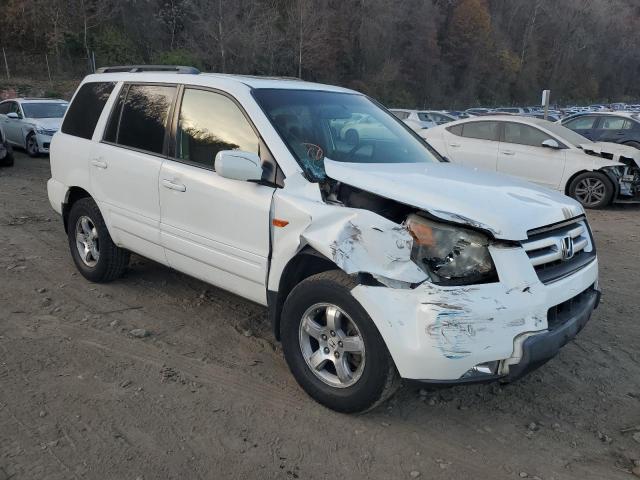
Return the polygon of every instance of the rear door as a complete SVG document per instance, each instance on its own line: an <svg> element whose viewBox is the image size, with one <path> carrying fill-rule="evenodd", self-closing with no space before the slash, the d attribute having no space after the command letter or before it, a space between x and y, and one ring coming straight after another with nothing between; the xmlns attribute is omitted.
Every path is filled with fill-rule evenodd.
<svg viewBox="0 0 640 480"><path fill-rule="evenodd" d="M495 171L497 167L497 162L499 143L499 122L493 121L478 120L459 124L446 128L444 134L445 145L449 154L449 159L456 163L462 164L466 166L479 168L485 170Z"/></svg>
<svg viewBox="0 0 640 480"><path fill-rule="evenodd" d="M89 162L92 190L110 227L110 233L117 244L159 262L167 263L160 240L160 207L158 187L161 166L165 157L168 142L167 128L178 86L165 84L124 84L111 112L102 140L97 146Z"/></svg>
<svg viewBox="0 0 640 480"><path fill-rule="evenodd" d="M221 177L214 169L215 155L222 150L242 150L264 156L265 152L257 133L241 108L232 98L220 92L194 87L185 87L177 114L174 119L175 131L172 153L162 166L158 186L160 193L161 217L161 238L169 265L191 275L265 305L267 270L270 247L270 213L272 198L275 188L257 183L245 182Z"/></svg>
<svg viewBox="0 0 640 480"><path fill-rule="evenodd" d="M600 117L594 135L594 140L598 141L607 142L620 143L628 139L630 133L635 123L630 119L619 116L607 115Z"/></svg>
<svg viewBox="0 0 640 480"><path fill-rule="evenodd" d="M553 138L541 130L529 125L513 122L503 122L503 127L498 158L498 171L507 174L519 177L549 188L558 189L562 179L565 166L565 148L555 149L543 147L542 142L549 139L554 140L564 147L557 139Z"/></svg>

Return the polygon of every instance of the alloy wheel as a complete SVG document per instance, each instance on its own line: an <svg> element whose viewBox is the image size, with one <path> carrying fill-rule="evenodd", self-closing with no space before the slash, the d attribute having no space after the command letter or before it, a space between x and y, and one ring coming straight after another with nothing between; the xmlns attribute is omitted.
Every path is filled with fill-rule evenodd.
<svg viewBox="0 0 640 480"><path fill-rule="evenodd" d="M589 206L598 205L604 198L606 194L606 186L603 181L597 178L592 178L588 177L583 179L576 185L575 194L576 199L585 206Z"/></svg>
<svg viewBox="0 0 640 480"><path fill-rule="evenodd" d="M96 226L90 218L86 216L82 216L77 219L75 230L76 236L76 244L77 250L84 264L90 267L94 267L98 262L100 256L99 247L99 239Z"/></svg>
<svg viewBox="0 0 640 480"><path fill-rule="evenodd" d="M320 303L311 306L306 310L300 323L299 334L300 347L305 361L314 375L324 383L333 387L344 388L354 385L362 375L365 363L365 347L363 338L357 326L347 313L334 304Z"/></svg>
<svg viewBox="0 0 640 480"><path fill-rule="evenodd" d="M28 138L27 143L27 150L29 154L33 156L37 154L38 152L38 148L37 141L34 135L32 135Z"/></svg>

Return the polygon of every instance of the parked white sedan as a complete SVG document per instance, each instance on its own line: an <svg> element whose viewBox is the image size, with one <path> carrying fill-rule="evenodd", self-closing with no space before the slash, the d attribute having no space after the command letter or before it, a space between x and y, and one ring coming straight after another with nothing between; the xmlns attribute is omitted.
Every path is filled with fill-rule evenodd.
<svg viewBox="0 0 640 480"><path fill-rule="evenodd" d="M593 142L562 126L541 119L512 116L492 116L461 120L419 132L435 149L455 163L508 174L526 179L543 186L559 190L581 202L586 208L600 208L612 202L640 202L640 152L636 149L612 143Z"/></svg>

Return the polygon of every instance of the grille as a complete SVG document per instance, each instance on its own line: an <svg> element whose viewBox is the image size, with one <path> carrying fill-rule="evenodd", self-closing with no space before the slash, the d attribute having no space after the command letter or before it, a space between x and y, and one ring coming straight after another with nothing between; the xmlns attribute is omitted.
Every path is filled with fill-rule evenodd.
<svg viewBox="0 0 640 480"><path fill-rule="evenodd" d="M596 254L590 231L585 218L574 219L574 220L550 227L530 231L527 240L521 242L540 280L546 284L554 282L571 274L584 267L595 259Z"/></svg>
<svg viewBox="0 0 640 480"><path fill-rule="evenodd" d="M565 324L569 320L574 309L580 309L584 303L590 300L595 291L593 286L574 297L549 309L547 316L549 330L553 330Z"/></svg>

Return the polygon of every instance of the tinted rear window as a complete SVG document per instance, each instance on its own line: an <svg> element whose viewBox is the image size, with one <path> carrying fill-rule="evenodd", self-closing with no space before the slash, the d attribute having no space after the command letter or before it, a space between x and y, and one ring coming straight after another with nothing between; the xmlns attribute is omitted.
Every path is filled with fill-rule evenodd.
<svg viewBox="0 0 640 480"><path fill-rule="evenodd" d="M63 133L87 139L91 139L101 113L115 85L113 82L97 82L95 83L85 83L77 93L67 112L61 130Z"/></svg>
<svg viewBox="0 0 640 480"><path fill-rule="evenodd" d="M463 136L469 138L498 141L499 139L499 123L491 121L481 121L479 122L471 122L463 124Z"/></svg>

